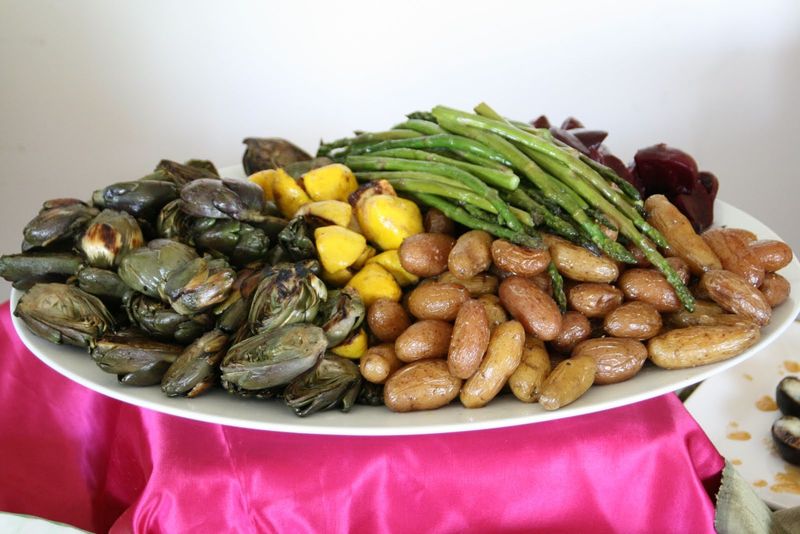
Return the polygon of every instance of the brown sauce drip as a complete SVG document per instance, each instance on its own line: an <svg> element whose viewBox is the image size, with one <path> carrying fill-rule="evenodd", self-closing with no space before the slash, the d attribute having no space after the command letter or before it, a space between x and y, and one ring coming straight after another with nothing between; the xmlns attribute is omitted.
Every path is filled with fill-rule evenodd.
<svg viewBox="0 0 800 534"><path fill-rule="evenodd" d="M758 487L765 487L768 485L767 481L763 480L758 480L753 483L753 486Z"/></svg>
<svg viewBox="0 0 800 534"><path fill-rule="evenodd" d="M800 469L796 467L786 465L786 471L775 475L775 483L770 486L770 490L779 493L789 493L800 494Z"/></svg>
<svg viewBox="0 0 800 534"><path fill-rule="evenodd" d="M732 440L743 441L751 440L751 436L749 432L741 431L732 432L728 433L727 438Z"/></svg>
<svg viewBox="0 0 800 534"><path fill-rule="evenodd" d="M742 460L738 459L734 459L730 462L734 465L742 465Z"/></svg>
<svg viewBox="0 0 800 534"><path fill-rule="evenodd" d="M754 380L753 379L752 375L748 374L744 374L743 376L746 380L750 381Z"/></svg>
<svg viewBox="0 0 800 534"><path fill-rule="evenodd" d="M786 370L790 372L800 372L800 362L799 362L792 360L787 360L783 362L783 364Z"/></svg>
<svg viewBox="0 0 800 534"><path fill-rule="evenodd" d="M775 400L771 396L765 395L756 401L755 405L758 410L766 412L777 411L778 407Z"/></svg>

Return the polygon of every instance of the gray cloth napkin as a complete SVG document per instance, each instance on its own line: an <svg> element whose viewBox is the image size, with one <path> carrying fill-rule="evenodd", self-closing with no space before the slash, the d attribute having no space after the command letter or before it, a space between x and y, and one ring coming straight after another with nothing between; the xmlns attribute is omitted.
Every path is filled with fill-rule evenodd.
<svg viewBox="0 0 800 534"><path fill-rule="evenodd" d="M715 527L719 534L800 534L800 507L791 508L772 512L768 506L757 496L748 482L743 479L732 465L727 460L723 470L721 485L716 497L716 504Z"/></svg>

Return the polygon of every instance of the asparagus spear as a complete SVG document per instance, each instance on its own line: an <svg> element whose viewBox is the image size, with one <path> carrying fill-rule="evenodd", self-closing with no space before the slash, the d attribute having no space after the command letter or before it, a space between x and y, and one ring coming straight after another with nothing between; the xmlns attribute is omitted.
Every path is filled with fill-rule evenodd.
<svg viewBox="0 0 800 534"><path fill-rule="evenodd" d="M619 213L609 201L596 193L592 194L585 188L580 189L590 195L594 205L617 222L620 233L633 241L642 251L650 262L659 269L673 287L685 308L689 311L694 310L694 298L677 273L667 261L659 254L657 250L637 229L636 220L641 218L636 210L627 204L635 216L630 219ZM463 122L469 124L478 124L490 131L505 132L504 137L515 140L521 146L523 152L531 156L534 150L549 157L551 163L559 157L552 149L558 149L553 145L547 147L545 142L528 133L516 128L505 121L494 118L474 117L479 120L472 121L469 114L452 110L454 115L464 118ZM652 228L653 232L646 232L659 246L667 246L666 241L661 234L645 222L646 227ZM480 109L494 117L500 116L485 104ZM575 172L561 174L575 184ZM446 109L440 113L449 120L459 120L450 118L451 113ZM437 107L433 111L441 124L443 118L436 113Z"/></svg>
<svg viewBox="0 0 800 534"><path fill-rule="evenodd" d="M567 307L567 302L563 284L563 278L556 268L555 264L551 261L548 266L547 270L551 280L554 299L558 305L562 313L566 311Z"/></svg>
<svg viewBox="0 0 800 534"><path fill-rule="evenodd" d="M574 154L575 150L568 151L535 135L515 127L503 119L483 117L440 106L432 110L441 125L443 117L460 124L490 131L527 148L524 152L552 174L563 180L575 177L580 182L586 181L585 187L576 188L577 183L572 179L569 184L580 194L591 203L597 205L596 199L601 196L629 219L659 246L667 246L666 241L660 233L642 218L639 212L617 191L608 185L601 176ZM483 111L492 110L485 104L478 107ZM500 116L494 112L489 111L496 117ZM606 214L611 215L607 210L603 209Z"/></svg>
<svg viewBox="0 0 800 534"><path fill-rule="evenodd" d="M482 161L492 161L508 167L511 163L500 154L486 146L471 139L457 135L447 134L438 134L438 135L389 140L370 145L360 146L354 146L351 152L352 155L369 154L383 150L398 148L437 149L453 149L476 157Z"/></svg>
<svg viewBox="0 0 800 534"><path fill-rule="evenodd" d="M342 138L328 143L321 143L317 153L317 157L329 156L335 149L348 147L363 144L368 144L388 140L395 140L420 137L421 133L413 130L397 129L383 132L375 132L363 133L353 137Z"/></svg>
<svg viewBox="0 0 800 534"><path fill-rule="evenodd" d="M608 238L602 231L588 216L583 209L589 206L566 186L545 172L523 153L508 141L492 133L469 127L462 126L445 114L436 112L442 107L436 107L434 113L440 125L447 130L457 130L457 133L468 135L486 145L513 163L512 166L519 171L539 188L545 196L562 207L580 226L584 228L594 243L613 258L628 263L635 263L635 259L628 250Z"/></svg>
<svg viewBox="0 0 800 534"><path fill-rule="evenodd" d="M532 232L527 233L517 232L511 230L505 227L482 220L474 217L462 208L451 203L443 198L437 196L424 193L421 193L412 195L423 204L439 209L445 216L458 223L470 228L483 230L497 237L503 238L515 243L533 248L541 248L543 244L540 236L536 235Z"/></svg>
<svg viewBox="0 0 800 534"><path fill-rule="evenodd" d="M434 122L420 119L409 119L393 127L394 130L399 129L412 130L427 135L433 135L447 133Z"/></svg>
<svg viewBox="0 0 800 534"><path fill-rule="evenodd" d="M456 180L476 193L483 196L496 210L508 226L514 230L522 230L521 224L508 208L507 204L501 199L496 190L491 188L478 178L466 171L443 163L435 162L368 156L349 156L344 163L355 171L378 171L382 170L399 171L408 171L426 173L443 176Z"/></svg>
<svg viewBox="0 0 800 534"><path fill-rule="evenodd" d="M483 197L468 189L455 180L451 180L428 173L395 171L396 172L356 172L356 178L360 181L386 180L397 190L408 192L419 191L449 198L459 202L475 206L484 211L495 214L497 213L496 208Z"/></svg>
<svg viewBox="0 0 800 534"><path fill-rule="evenodd" d="M474 175L479 177L490 185L496 187L509 190L513 190L517 188L519 184L519 177L514 174L510 169L499 170L494 168L490 168L451 158L432 152L408 148L395 148L371 153L377 157L389 157L437 162L447 164L467 171Z"/></svg>

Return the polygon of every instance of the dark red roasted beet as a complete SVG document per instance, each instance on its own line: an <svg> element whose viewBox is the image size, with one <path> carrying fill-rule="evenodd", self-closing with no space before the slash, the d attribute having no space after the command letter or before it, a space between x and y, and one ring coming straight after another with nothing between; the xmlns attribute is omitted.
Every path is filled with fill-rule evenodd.
<svg viewBox="0 0 800 534"><path fill-rule="evenodd" d="M698 181L696 181L691 193L687 194L681 194L669 197L671 201L690 221L697 232L699 233L711 226L713 219L713 207L718 187L718 181L713 174L705 172L700 172Z"/></svg>
<svg viewBox="0 0 800 534"><path fill-rule="evenodd" d="M579 128L583 128L584 126L580 121L575 118L570 116L564 120L561 126L562 129L567 130L575 129Z"/></svg>
<svg viewBox="0 0 800 534"><path fill-rule="evenodd" d="M580 128L582 129L574 129L569 132L575 136L578 139L591 151L600 148L608 133L604 131L596 130L591 130Z"/></svg>
<svg viewBox="0 0 800 534"><path fill-rule="evenodd" d="M545 115L541 115L532 121L531 120L531 125L537 128L550 128L550 123L548 119Z"/></svg>
<svg viewBox="0 0 800 534"><path fill-rule="evenodd" d="M657 194L664 194L669 197L679 194L689 193L694 189L694 185L698 178L698 170L694 159L683 151L669 147L664 143L638 150L634 158L638 177L639 177L648 195Z"/></svg>
<svg viewBox="0 0 800 534"><path fill-rule="evenodd" d="M590 155L590 150L582 141L568 130L561 128L551 127L549 130L554 137L559 140L582 153L588 156Z"/></svg>

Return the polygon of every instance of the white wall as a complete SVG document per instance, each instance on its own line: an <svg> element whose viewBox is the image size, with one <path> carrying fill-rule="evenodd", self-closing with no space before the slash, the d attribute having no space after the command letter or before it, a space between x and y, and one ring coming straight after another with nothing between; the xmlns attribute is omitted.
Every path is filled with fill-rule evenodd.
<svg viewBox="0 0 800 534"><path fill-rule="evenodd" d="M88 197L93 189L114 181L138 178L163 158L207 157L222 166L239 161L244 136L284 135L312 151L320 138L331 139L355 129L381 129L400 121L404 113L441 103L467 108L484 99L505 114L527 120L544 112L557 121L571 113L590 126L610 130L609 145L627 161L637 148L663 141L692 153L703 169L714 171L721 180L721 197L755 214L800 250L800 230L796 226L800 110L800 4L796 0L732 1L612 2L214 2L0 1L0 252L17 251L22 227L45 199L62 196Z"/></svg>

